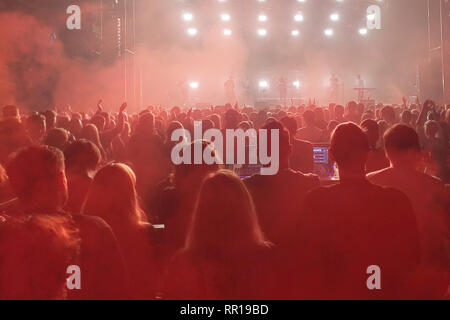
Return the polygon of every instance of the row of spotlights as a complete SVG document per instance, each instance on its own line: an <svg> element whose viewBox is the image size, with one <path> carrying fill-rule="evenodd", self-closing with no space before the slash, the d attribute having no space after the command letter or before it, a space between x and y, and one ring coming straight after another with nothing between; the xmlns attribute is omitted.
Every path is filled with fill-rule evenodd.
<svg viewBox="0 0 450 320"><path fill-rule="evenodd" d="M191 13L186 12L188 13L184 13L182 17L184 21L193 21L195 16ZM305 19L304 18L303 14L299 12L299 13L295 14L293 19L297 22L301 22ZM219 18L223 21L230 21L231 19L231 15L227 13L222 13ZM333 21L338 21L340 20L340 16L338 13L334 13L330 15L330 20ZM258 21L260 22L264 22L268 21L268 16L264 14L260 14L258 17ZM368 15L366 19L371 20L371 21L375 19L375 15Z"/></svg>
<svg viewBox="0 0 450 320"><path fill-rule="evenodd" d="M190 36L195 36L198 34L198 30L195 28L188 28L186 33ZM257 34L262 37L267 36L268 32L267 29L257 29ZM324 30L324 34L325 36L330 37L334 35L334 30L330 28ZM231 36L232 34L232 30L230 29L224 29L222 33L226 36ZM365 28L361 28L360 30L359 28L359 34L362 35L367 35L369 31ZM300 31L295 29L291 31L291 35L295 37L299 36L300 35Z"/></svg>

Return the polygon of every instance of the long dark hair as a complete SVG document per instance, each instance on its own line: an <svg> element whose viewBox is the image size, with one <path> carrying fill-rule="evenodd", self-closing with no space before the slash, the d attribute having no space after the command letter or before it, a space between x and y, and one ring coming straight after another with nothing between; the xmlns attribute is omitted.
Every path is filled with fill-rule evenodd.
<svg viewBox="0 0 450 320"><path fill-rule="evenodd" d="M233 172L225 170L221 170L212 174L205 179L201 188L196 205L190 230L186 241L185 250L188 251L203 252L213 256L216 252L227 253L238 252L260 246L270 246L270 243L265 240L263 233L260 227L253 202L249 192L244 184Z"/></svg>

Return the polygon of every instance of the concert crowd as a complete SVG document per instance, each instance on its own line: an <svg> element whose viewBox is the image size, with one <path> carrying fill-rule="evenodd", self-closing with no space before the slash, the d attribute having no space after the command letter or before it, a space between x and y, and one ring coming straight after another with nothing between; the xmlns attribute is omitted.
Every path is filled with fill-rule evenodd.
<svg viewBox="0 0 450 320"><path fill-rule="evenodd" d="M230 104L201 109L178 107L150 107L137 113L128 112L127 104L106 107L101 101L88 112L78 112L69 108L30 113L12 105L3 106L0 126L0 299L89 300L112 299L223 300L338 299L449 299L450 293L450 108L430 101L410 103L405 100L397 104L368 106L352 101L345 105L316 106L312 104L277 106L262 109ZM267 176L222 164L172 164L171 153L176 143L170 138L176 129L187 129L193 137L194 121L202 121L202 129L258 129L279 130L279 171L275 176ZM329 148L329 161L338 164L339 176L336 181L320 175L316 168L314 149L318 144ZM69 287L68 266L79 266L81 287ZM214 149L212 141L193 141L188 148ZM380 270L381 283L371 287L373 265Z"/></svg>

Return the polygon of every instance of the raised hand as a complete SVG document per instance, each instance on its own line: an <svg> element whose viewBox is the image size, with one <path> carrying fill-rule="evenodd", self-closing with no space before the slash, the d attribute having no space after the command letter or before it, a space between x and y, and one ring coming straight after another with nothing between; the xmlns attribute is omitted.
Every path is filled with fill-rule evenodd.
<svg viewBox="0 0 450 320"><path fill-rule="evenodd" d="M101 99L100 99L97 104L97 110L101 112L102 110L103 112L102 101Z"/></svg>
<svg viewBox="0 0 450 320"><path fill-rule="evenodd" d="M128 106L126 102L124 102L121 106L119 110L120 114L121 112L122 114L127 107Z"/></svg>

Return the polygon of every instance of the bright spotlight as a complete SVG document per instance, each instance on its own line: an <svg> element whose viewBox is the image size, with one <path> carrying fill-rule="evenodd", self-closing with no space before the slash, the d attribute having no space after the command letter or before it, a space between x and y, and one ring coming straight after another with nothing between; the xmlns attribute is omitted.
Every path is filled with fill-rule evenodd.
<svg viewBox="0 0 450 320"><path fill-rule="evenodd" d="M269 85L268 81L264 80L260 80L262 81L259 81L259 87L262 89L266 89L270 86Z"/></svg>
<svg viewBox="0 0 450 320"><path fill-rule="evenodd" d="M197 35L198 32L196 28L189 28L188 30L187 28L187 33L189 36L193 36Z"/></svg>
<svg viewBox="0 0 450 320"><path fill-rule="evenodd" d="M299 36L300 33L299 30L292 30L291 33L291 35L295 37Z"/></svg>
<svg viewBox="0 0 450 320"><path fill-rule="evenodd" d="M265 29L258 29L257 33L258 33L259 36L263 37L267 35L267 30Z"/></svg>
<svg viewBox="0 0 450 320"><path fill-rule="evenodd" d="M359 30L359 34L362 35L367 35L368 34L368 30L366 28L362 28Z"/></svg>
<svg viewBox="0 0 450 320"><path fill-rule="evenodd" d="M261 22L266 22L268 18L267 17L265 14L262 14L258 16L258 20Z"/></svg>
<svg viewBox="0 0 450 320"><path fill-rule="evenodd" d="M299 89L301 85L300 81L297 80L292 83L295 88L298 89Z"/></svg>
<svg viewBox="0 0 450 320"><path fill-rule="evenodd" d="M304 20L303 14L301 12L297 12L299 13L295 14L294 19L296 22L300 22Z"/></svg>
<svg viewBox="0 0 450 320"><path fill-rule="evenodd" d="M334 33L333 29L326 29L324 32L324 34L328 37L334 36L333 35Z"/></svg>
<svg viewBox="0 0 450 320"><path fill-rule="evenodd" d="M231 36L232 34L232 30L230 29L224 29L223 32L224 35L227 36Z"/></svg>
<svg viewBox="0 0 450 320"><path fill-rule="evenodd" d="M190 82L189 85L190 88L193 89L197 89L199 87L199 83L197 82Z"/></svg>
<svg viewBox="0 0 450 320"><path fill-rule="evenodd" d="M229 14L225 13L223 13L222 15L221 13L221 17L220 15L222 21L230 21L231 17Z"/></svg>
<svg viewBox="0 0 450 320"><path fill-rule="evenodd" d="M334 13L330 15L330 20L333 21L339 21L340 18L339 14L335 13Z"/></svg>
<svg viewBox="0 0 450 320"><path fill-rule="evenodd" d="M192 13L184 13L183 16L183 20L186 21L192 21L193 19L194 18Z"/></svg>

